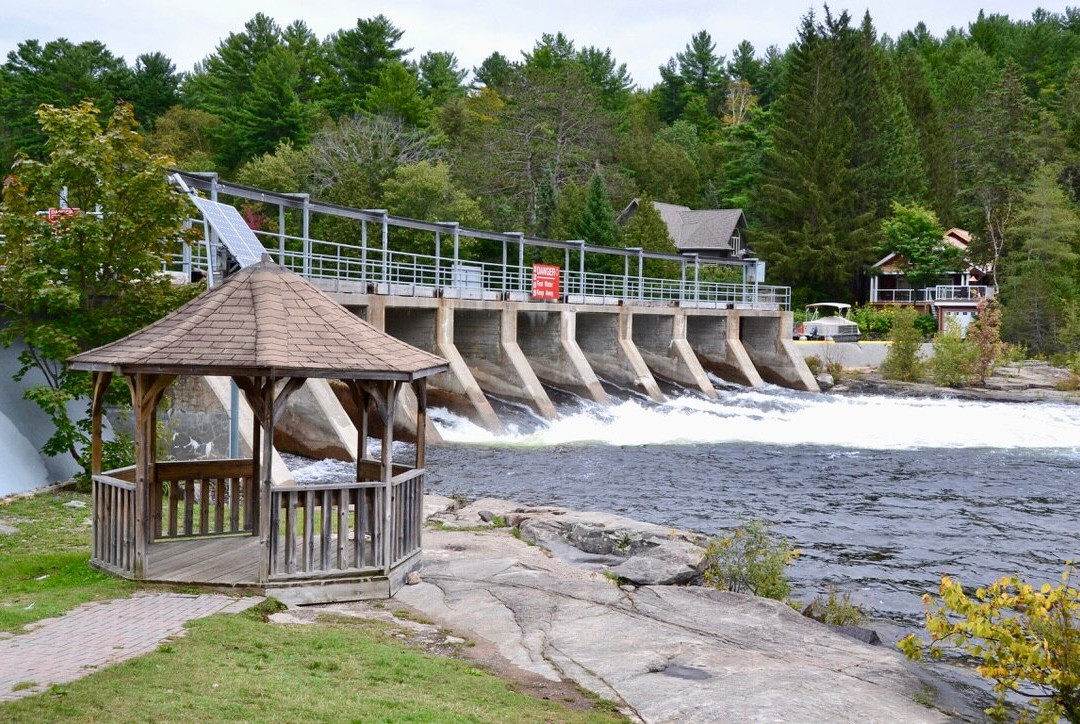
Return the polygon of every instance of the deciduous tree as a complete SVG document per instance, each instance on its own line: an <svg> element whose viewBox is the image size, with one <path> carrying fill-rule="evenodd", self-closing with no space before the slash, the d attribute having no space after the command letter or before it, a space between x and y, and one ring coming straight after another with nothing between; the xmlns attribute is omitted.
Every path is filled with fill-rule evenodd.
<svg viewBox="0 0 1080 724"><path fill-rule="evenodd" d="M79 459L88 432L70 420L65 406L87 392L86 376L66 371L63 361L70 355L117 339L160 317L198 289L176 287L160 270L168 255L178 251L184 222L189 215L188 202L168 184L166 174L172 160L146 152L130 105L118 105L103 128L95 105L86 102L66 110L46 105L39 113L47 156L44 162L20 156L5 181L0 223L0 310L10 322L0 333L0 341L7 346L19 338L26 344L17 378L36 367L47 382L27 392L54 421L57 428L42 450L47 454L69 453ZM82 212L52 221L38 213L55 205L63 187L69 203Z"/></svg>
<svg viewBox="0 0 1080 724"><path fill-rule="evenodd" d="M901 257L899 264L913 287L920 288L936 285L945 274L959 271L963 265L963 251L944 241L944 231L933 212L916 204L906 205L894 201L892 208L892 216L884 220L881 225L882 246L880 250L882 254L895 253Z"/></svg>

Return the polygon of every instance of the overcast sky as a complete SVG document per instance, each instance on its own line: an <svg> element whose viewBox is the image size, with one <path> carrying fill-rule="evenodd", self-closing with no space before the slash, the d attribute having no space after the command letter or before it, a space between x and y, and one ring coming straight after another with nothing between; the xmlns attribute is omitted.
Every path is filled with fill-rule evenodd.
<svg viewBox="0 0 1080 724"><path fill-rule="evenodd" d="M812 7L820 11L822 5L805 0L733 1L725 0L561 0L524 3L489 0L396 0L392 1L296 0L48 0L0 0L0 52L4 57L22 41L33 38L44 41L66 36L71 41L99 40L130 63L142 52L161 51L174 60L178 70L186 71L215 48L218 42L261 10L283 25L300 18L321 38L338 29L354 26L357 18L384 14L405 31L401 45L414 48L413 59L429 49L454 51L463 67L471 69L496 50L515 60L544 32L563 31L580 46L610 47L619 62L625 62L638 86L649 87L659 79L657 67L685 46L691 35L704 28L710 33L720 54L728 55L741 39L749 39L761 53L770 44L785 46L794 40L799 19ZM981 9L1025 19L1040 5L1059 12L1065 7L1021 0L892 0L830 3L835 14L846 7L858 20L868 8L879 32L895 36L922 20L936 36L953 27L965 27Z"/></svg>

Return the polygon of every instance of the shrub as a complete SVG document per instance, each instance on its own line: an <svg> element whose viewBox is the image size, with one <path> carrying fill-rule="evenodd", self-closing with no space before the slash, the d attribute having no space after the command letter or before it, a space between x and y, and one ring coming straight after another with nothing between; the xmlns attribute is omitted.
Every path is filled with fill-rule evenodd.
<svg viewBox="0 0 1080 724"><path fill-rule="evenodd" d="M1074 372L1067 378L1056 383L1055 388L1056 390L1068 392L1080 390L1080 375L1078 375Z"/></svg>
<svg viewBox="0 0 1080 724"><path fill-rule="evenodd" d="M945 330L936 335L933 342L933 355L929 362L932 379L937 384L942 386L959 387L977 379L978 359L979 351L973 343L963 337L958 323L954 319L949 319Z"/></svg>
<svg viewBox="0 0 1080 724"><path fill-rule="evenodd" d="M917 314L914 324L915 328L921 335L923 339L930 339L938 330L938 325L937 320L934 315L928 314Z"/></svg>
<svg viewBox="0 0 1080 724"><path fill-rule="evenodd" d="M891 331L895 315L895 309L890 307L879 308L869 305L854 307L850 315L851 321L857 324L863 337L867 339L886 339Z"/></svg>
<svg viewBox="0 0 1080 724"><path fill-rule="evenodd" d="M895 311L890 338L891 343L885 358L881 364L880 371L885 378L898 380L909 381L917 379L921 373L921 365L918 354L922 336L915 326L917 314L914 308L902 307Z"/></svg>
<svg viewBox="0 0 1080 724"><path fill-rule="evenodd" d="M1026 347L1022 344L1014 344L1003 342L1001 354L999 360L1000 364L1008 364L1021 362L1029 358ZM1073 371L1080 373L1080 352L1076 357L1078 368Z"/></svg>
<svg viewBox="0 0 1080 724"><path fill-rule="evenodd" d="M831 360L826 363L826 372L833 377L834 382L840 382L844 373L843 365L839 361Z"/></svg>
<svg viewBox="0 0 1080 724"><path fill-rule="evenodd" d="M718 589L739 593L748 593L778 600L787 600L790 593L790 584L784 576L784 570L799 554L789 540L773 537L769 523L759 519L752 519L739 526L724 536L712 539L706 549L703 578L706 584Z"/></svg>
<svg viewBox="0 0 1080 724"><path fill-rule="evenodd" d="M997 701L986 713L999 718L1006 716L1005 703L1010 692L1027 698L1037 721L1056 722L1063 718L1071 722L1080 722L1080 590L1069 585L1077 569L1071 563L1066 566L1059 585L1044 584L1038 589L1015 577L1006 577L987 587L977 589L972 598L965 594L959 581L943 576L939 589L940 604L928 594L922 598L926 609L926 627L932 637L928 646L914 633L898 642L898 647L910 658L919 660L926 651L934 658L941 658L943 645L952 646L980 661L975 671L994 682Z"/></svg>
<svg viewBox="0 0 1080 724"><path fill-rule="evenodd" d="M820 357L813 355L805 358L805 362L812 375L816 377L822 370L823 365Z"/></svg>
<svg viewBox="0 0 1080 724"><path fill-rule="evenodd" d="M827 599L819 594L803 613L809 617L827 624L839 626L858 626L863 622L864 614L860 607L851 602L850 593L839 595L834 585L830 586Z"/></svg>
<svg viewBox="0 0 1080 724"><path fill-rule="evenodd" d="M974 345L977 353L974 372L974 380L981 385L985 383L986 379L993 371L994 366L998 363L1004 351L1004 345L1000 336L1001 309L996 300L992 299L982 304L976 319L969 328L967 334L967 340Z"/></svg>

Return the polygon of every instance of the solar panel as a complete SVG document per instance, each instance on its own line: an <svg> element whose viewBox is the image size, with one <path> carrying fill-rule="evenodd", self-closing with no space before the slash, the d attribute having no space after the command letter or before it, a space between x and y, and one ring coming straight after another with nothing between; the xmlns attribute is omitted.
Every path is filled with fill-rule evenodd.
<svg viewBox="0 0 1080 724"><path fill-rule="evenodd" d="M265 251L262 245L237 210L232 206L191 195L191 200L198 208L208 223L224 244L242 269L260 262Z"/></svg>

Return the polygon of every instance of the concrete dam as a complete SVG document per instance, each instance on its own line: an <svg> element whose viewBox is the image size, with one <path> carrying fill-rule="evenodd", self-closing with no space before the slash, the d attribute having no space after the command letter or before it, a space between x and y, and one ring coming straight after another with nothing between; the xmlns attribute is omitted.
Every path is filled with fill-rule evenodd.
<svg viewBox="0 0 1080 724"><path fill-rule="evenodd" d="M676 255L531 238L517 232L499 233L393 216L384 210L360 210L319 203L302 194L280 194L221 182L212 174L177 173L173 179L191 194L201 213L203 241L185 246L169 270L193 279L203 275L211 285L246 255L255 258L265 254L308 279L342 305L383 332L449 360L451 371L430 381L429 404L445 407L498 435L505 427L489 397L521 403L548 420L558 415L548 390L562 390L602 404L609 402L604 383L635 391L660 404L665 400L658 379L716 398L710 374L725 381L752 387L771 383L795 389L816 391L818 386L791 339L790 290L747 278L745 262L743 284L703 281L698 255ZM351 404L324 382L308 386L289 403L306 414L284 414L277 443L282 450L312 450L329 457L355 457L356 434L342 405ZM217 200L223 194L278 209L276 231L250 230L233 207ZM316 213L356 221L357 243L346 244L313 238L309 228ZM395 252L389 241L399 229L431 232L434 255ZM468 260L461 251L471 238L501 244L501 263ZM654 259L677 263L680 278L655 279L643 275L645 261ZM598 273L587 269L587 259L597 255L620 256L624 274ZM414 435L416 401L405 393L399 402L401 434ZM228 386L207 378L213 397L202 397L229 406ZM537 267L555 280L553 289L538 294ZM561 250L563 264L528 264L541 249L549 262ZM311 405L320 409L323 429L311 430ZM198 392L178 391L182 406ZM439 441L437 430L428 427L429 441ZM300 233L287 233L291 223Z"/></svg>

